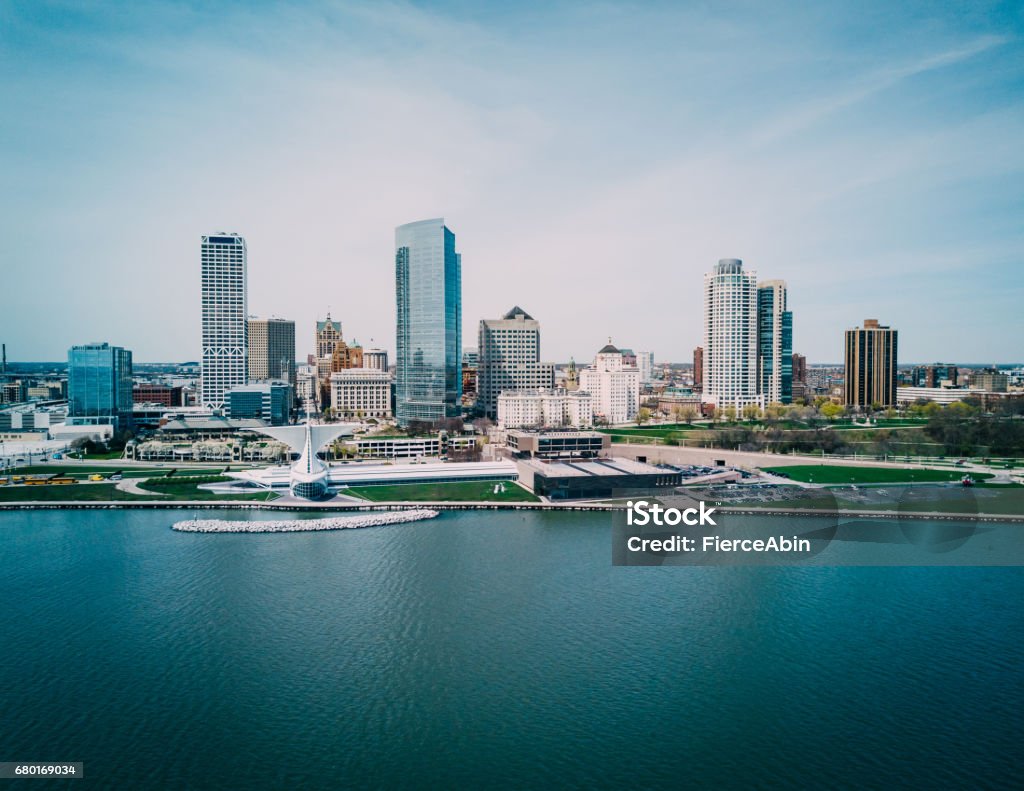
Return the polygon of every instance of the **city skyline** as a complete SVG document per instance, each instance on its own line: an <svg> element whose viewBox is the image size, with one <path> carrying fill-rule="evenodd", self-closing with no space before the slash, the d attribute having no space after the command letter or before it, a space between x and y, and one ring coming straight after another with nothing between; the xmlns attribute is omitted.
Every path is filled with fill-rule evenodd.
<svg viewBox="0 0 1024 791"><path fill-rule="evenodd" d="M902 360L1020 363L1023 230L1020 226L1023 114L1020 17L994 6L973 8L832 3L810 12L789 6L598 8L573 2L517 14L447 5L309 4L299 7L220 4L200 9L173 3L82 9L59 3L12 3L2 10L6 47L0 59L15 78L0 84L8 134L0 158L8 183L0 214L0 254L12 293L36 296L65 318L59 329L37 327L38 300L23 298L6 306L1 330L11 361L61 360L69 346L93 338L131 346L140 361L197 360L199 346L195 238L220 229L245 235L249 248L251 314L289 318L301 330L330 310L363 345L395 349L391 280L392 228L410 217L444 216L457 229L465 258L463 336L473 338L478 320L522 303L544 322L548 359L588 358L608 335L625 347L653 350L657 361L686 361L700 341L700 276L720 258L735 257L788 283L790 303L800 306L792 347L815 363L841 364L843 331L866 316L881 315L901 330ZM566 291L576 296L572 312L563 310Z"/></svg>

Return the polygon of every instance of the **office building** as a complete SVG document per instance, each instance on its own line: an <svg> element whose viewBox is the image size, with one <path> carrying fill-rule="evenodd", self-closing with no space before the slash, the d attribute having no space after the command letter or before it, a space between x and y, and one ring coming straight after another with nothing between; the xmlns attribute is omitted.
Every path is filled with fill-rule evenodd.
<svg viewBox="0 0 1024 791"><path fill-rule="evenodd" d="M872 319L866 319L861 327L845 331L845 370L844 383L845 405L857 407L886 407L896 405L897 331Z"/></svg>
<svg viewBox="0 0 1024 791"><path fill-rule="evenodd" d="M565 430L543 431L525 431L516 429L508 431L506 435L506 447L520 458L573 459L596 458L611 448L611 437L607 434L595 431L575 431Z"/></svg>
<svg viewBox="0 0 1024 791"><path fill-rule="evenodd" d="M756 272L744 270L740 259L721 259L712 271L704 275L704 326L702 398L720 408L733 407L739 410L750 404L764 405L759 391L758 362L759 341L758 336L758 296Z"/></svg>
<svg viewBox="0 0 1024 791"><path fill-rule="evenodd" d="M654 377L654 356L653 352L642 351L636 353L637 366L640 376L641 383L650 383Z"/></svg>
<svg viewBox="0 0 1024 791"><path fill-rule="evenodd" d="M19 379L17 380L0 383L0 404L12 404L24 402L27 398L27 386L25 381Z"/></svg>
<svg viewBox="0 0 1024 791"><path fill-rule="evenodd" d="M792 356L792 381L795 383L807 384L807 365L806 358L803 354L794 353Z"/></svg>
<svg viewBox="0 0 1024 791"><path fill-rule="evenodd" d="M430 219L399 226L395 233L396 309L396 417L401 426L413 421L433 422L461 415L461 360L462 336L461 256L456 252L455 236L442 219Z"/></svg>
<svg viewBox="0 0 1024 791"><path fill-rule="evenodd" d="M551 389L554 385L554 364L540 362L540 323L516 305L500 319L485 319L480 321L477 372L477 408L486 416L494 419L497 415L497 399L502 392L524 390Z"/></svg>
<svg viewBox="0 0 1024 791"><path fill-rule="evenodd" d="M391 376L388 372L367 368L353 368L330 373L331 391L331 406L335 417L347 419L390 418L392 414L391 401Z"/></svg>
<svg viewBox="0 0 1024 791"><path fill-rule="evenodd" d="M332 372L363 367L363 351L360 345L355 342L350 346L344 342L341 321L332 320L329 311L324 321L316 321L315 345L317 370L323 389L325 402L329 400L329 379Z"/></svg>
<svg viewBox="0 0 1024 791"><path fill-rule="evenodd" d="M130 427L133 405L132 352L103 342L72 347L68 353L68 414L67 421L69 425L109 425L116 428Z"/></svg>
<svg viewBox="0 0 1024 791"><path fill-rule="evenodd" d="M640 384L638 369L625 365L621 352L610 343L599 350L592 365L583 369L579 376L580 389L589 393L593 399L593 409L595 416L600 416L607 424L612 425L628 422L634 419L638 413Z"/></svg>
<svg viewBox="0 0 1024 791"><path fill-rule="evenodd" d="M985 369L971 374L968 379L970 388L986 391L990 393L1003 393L1007 392L1009 383L1009 375L994 369Z"/></svg>
<svg viewBox="0 0 1024 791"><path fill-rule="evenodd" d="M371 348L363 350L363 367L376 370L387 372L389 368L388 354L386 350L378 348Z"/></svg>
<svg viewBox="0 0 1024 791"><path fill-rule="evenodd" d="M788 404L792 403L792 313L787 308L787 287L783 280L769 280L758 284L758 319L758 359L759 391L764 404L777 403Z"/></svg>
<svg viewBox="0 0 1024 791"><path fill-rule="evenodd" d="M182 386L174 386L155 383L144 383L134 385L132 391L132 399L135 404L157 404L168 407L180 407L184 405L184 395Z"/></svg>
<svg viewBox="0 0 1024 791"><path fill-rule="evenodd" d="M294 388L296 383L295 365L295 321L277 318L248 318L248 377L250 382L258 382L271 380L286 381Z"/></svg>
<svg viewBox="0 0 1024 791"><path fill-rule="evenodd" d="M703 384L703 347L698 346L694 349L693 356L693 390L698 393L702 392Z"/></svg>
<svg viewBox="0 0 1024 791"><path fill-rule="evenodd" d="M295 399L301 409L308 412L316 412L319 406L320 389L316 366L311 364L297 367Z"/></svg>
<svg viewBox="0 0 1024 791"><path fill-rule="evenodd" d="M287 381L269 381L236 386L225 392L225 412L227 417L233 420L259 420L271 425L283 425L288 423L292 405L292 387Z"/></svg>
<svg viewBox="0 0 1024 791"><path fill-rule="evenodd" d="M247 265L247 250L244 238L236 234L220 234L201 237L202 298L202 376L201 399L203 405L214 408L223 406L225 392L230 388L245 384L248 378Z"/></svg>
<svg viewBox="0 0 1024 791"><path fill-rule="evenodd" d="M510 390L499 395L497 409L497 424L501 429L522 428L543 428L565 427L588 428L593 425L594 404L591 394L582 390L568 391L563 389Z"/></svg>

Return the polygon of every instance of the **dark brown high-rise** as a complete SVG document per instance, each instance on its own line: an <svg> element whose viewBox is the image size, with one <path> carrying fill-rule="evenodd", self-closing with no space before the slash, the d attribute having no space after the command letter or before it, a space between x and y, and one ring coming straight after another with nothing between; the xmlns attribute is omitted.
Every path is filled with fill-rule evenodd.
<svg viewBox="0 0 1024 791"><path fill-rule="evenodd" d="M896 405L897 331L887 326L883 326L873 319L866 319L861 327L845 331L845 402L847 406L864 407L879 406L886 407Z"/></svg>
<svg viewBox="0 0 1024 791"><path fill-rule="evenodd" d="M694 382L693 389L696 392L702 392L703 386L703 347L699 347L694 348L693 357L693 378Z"/></svg>
<svg viewBox="0 0 1024 791"><path fill-rule="evenodd" d="M806 358L803 354L794 353L792 356L792 381L795 383L802 383L806 384L807 380L807 369Z"/></svg>

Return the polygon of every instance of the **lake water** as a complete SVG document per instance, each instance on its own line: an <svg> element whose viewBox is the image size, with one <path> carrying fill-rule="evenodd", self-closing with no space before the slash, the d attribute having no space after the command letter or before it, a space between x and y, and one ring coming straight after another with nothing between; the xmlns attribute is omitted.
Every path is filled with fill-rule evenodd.
<svg viewBox="0 0 1024 791"><path fill-rule="evenodd" d="M325 533L204 535L172 532L169 525L191 511L82 511L0 512L0 760L84 761L87 780L71 788L588 787L1001 787L1019 783L1024 713L1024 568L613 568L608 514L463 511L408 525ZM280 515L209 511L202 517L273 518Z"/></svg>

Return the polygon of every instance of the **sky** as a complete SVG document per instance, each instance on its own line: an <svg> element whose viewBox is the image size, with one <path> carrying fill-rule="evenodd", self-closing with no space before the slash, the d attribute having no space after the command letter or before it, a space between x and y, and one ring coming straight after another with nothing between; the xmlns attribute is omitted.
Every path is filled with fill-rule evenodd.
<svg viewBox="0 0 1024 791"><path fill-rule="evenodd" d="M200 359L200 236L221 230L247 237L250 313L295 319L299 359L313 349L314 321L328 313L342 321L345 339L394 350L394 227L415 220L442 216L455 234L463 265L463 346L475 347L478 322L520 305L541 322L543 358L588 360L605 342L653 352L658 361L688 361L702 337L702 276L719 258L738 257L762 279L786 279L794 322L794 350L822 363L841 361L843 330L872 317L899 329L900 362L1020 362L1024 351L1024 4L913 2L367 2L115 2L11 0L0 4L0 335L12 361L62 360L71 344L103 340L132 349L137 362Z"/></svg>

